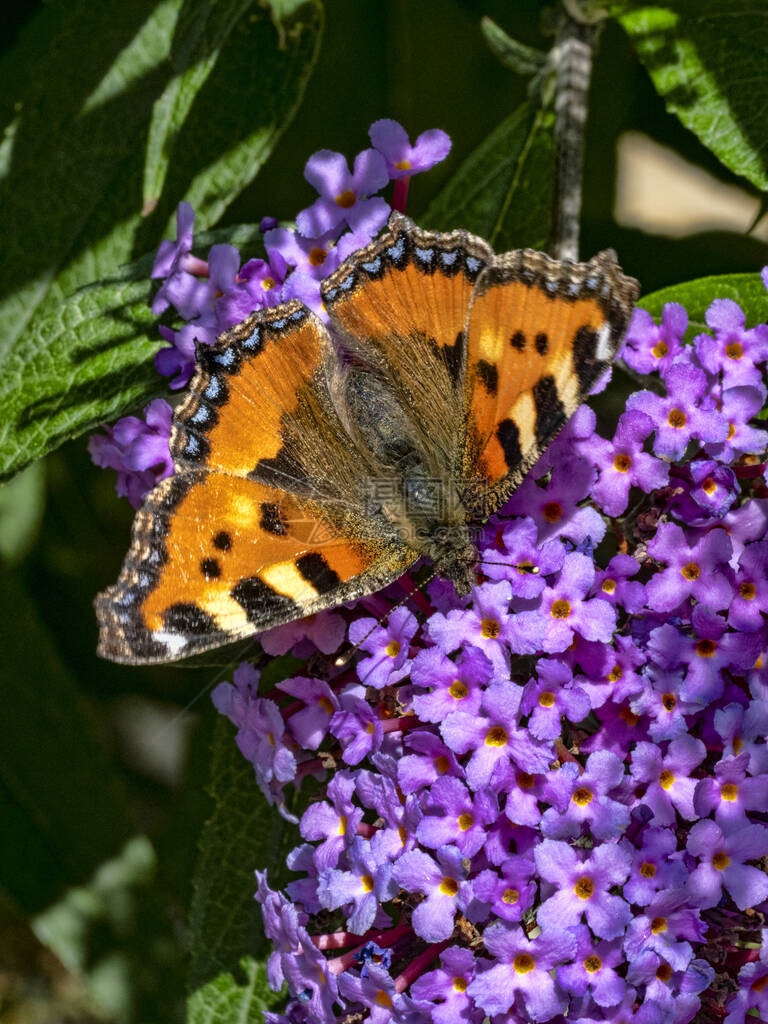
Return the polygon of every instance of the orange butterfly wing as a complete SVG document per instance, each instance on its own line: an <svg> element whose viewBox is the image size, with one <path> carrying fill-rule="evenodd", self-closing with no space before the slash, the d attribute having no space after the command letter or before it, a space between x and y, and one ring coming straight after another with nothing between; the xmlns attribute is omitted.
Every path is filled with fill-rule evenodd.
<svg viewBox="0 0 768 1024"><path fill-rule="evenodd" d="M481 275L474 290L467 320L467 354L464 400L465 432L462 455L468 508L478 517L492 513L502 504L582 402L610 364L629 321L639 284L621 272L612 253L602 253L586 263L558 262L541 253L522 249L499 256Z"/></svg>
<svg viewBox="0 0 768 1024"><path fill-rule="evenodd" d="M135 520L131 545L119 581L96 599L100 629L99 653L113 660L131 663L163 662L198 653L377 590L399 576L417 555L383 531L379 522L366 519L356 499L362 492L366 470L364 454L356 451L335 414L325 375L327 361L332 358L331 343L321 322L298 302L258 312L198 353L198 366L188 397L175 413L171 444L177 472L152 490Z"/></svg>

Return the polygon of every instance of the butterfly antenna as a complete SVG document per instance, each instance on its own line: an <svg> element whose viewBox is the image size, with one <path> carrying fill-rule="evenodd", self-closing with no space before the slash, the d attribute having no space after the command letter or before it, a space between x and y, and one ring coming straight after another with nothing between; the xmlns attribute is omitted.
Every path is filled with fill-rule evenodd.
<svg viewBox="0 0 768 1024"><path fill-rule="evenodd" d="M416 593L421 593L426 586L438 575L438 570L434 569L421 584L415 584L407 573L402 575L414 585L406 593L403 599L388 609L385 613L347 653L339 656L334 662L335 667L342 667L348 664L354 655L365 641L378 627L383 625L394 611L405 605ZM363 684L365 679L361 680Z"/></svg>

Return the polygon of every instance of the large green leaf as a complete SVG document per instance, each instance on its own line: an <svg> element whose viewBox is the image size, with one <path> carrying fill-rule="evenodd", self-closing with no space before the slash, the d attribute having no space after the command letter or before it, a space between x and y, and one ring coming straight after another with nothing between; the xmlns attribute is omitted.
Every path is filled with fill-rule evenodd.
<svg viewBox="0 0 768 1024"><path fill-rule="evenodd" d="M178 135L197 95L213 69L224 43L240 17L251 4L253 0L220 0L216 3L206 0L194 0L183 7L173 43L171 58L176 73L154 104L147 142L143 202L145 211L154 209L162 189Z"/></svg>
<svg viewBox="0 0 768 1024"><path fill-rule="evenodd" d="M143 404L151 398L167 392L164 380L155 371L152 360L159 346L157 322L149 307L154 289L149 278L153 258L149 254L96 284L80 289L28 326L24 336L7 356L0 382L0 404L4 410L0 425L0 479L4 479L66 441ZM203 254L213 242L229 241L251 256L262 239L256 227L245 225L201 234L195 241L195 250Z"/></svg>
<svg viewBox="0 0 768 1024"><path fill-rule="evenodd" d="M686 308L689 318L687 338L708 330L705 318L706 310L715 299L728 298L737 302L745 312L747 327L768 322L768 293L759 275L742 273L705 277L664 288L641 298L638 305L647 310L656 320L660 319L665 302L678 302Z"/></svg>
<svg viewBox="0 0 768 1024"><path fill-rule="evenodd" d="M179 107L163 130L157 126L150 142L156 151L160 135L176 143L160 199L151 215L142 216L140 186L144 169L144 148L154 104L178 73L170 61L177 19L181 31L188 23L187 10L200 16L201 0L135 0L105 5L57 1L45 7L0 66L0 82L21 108L7 107L6 122L14 124L0 150L0 200L4 221L4 258L0 272L0 363L5 384L24 393L14 398L14 415L24 410L26 438L16 436L20 423L4 424L5 440L0 442L0 468L7 474L74 434L151 396L148 344L138 281L121 268L136 253L153 249L165 234L179 199L197 202L197 229L210 225L258 172L298 107L317 52L321 19L319 0L258 6L238 22L219 51L214 69L198 92L183 124ZM103 284L76 298L72 307L61 308L76 290L97 279ZM29 76L27 67L46 66L46 75ZM223 40L220 32L206 43L211 51ZM99 343L105 347L98 360L93 351ZM83 48L84 37L99 43ZM101 320L97 302L105 303Z"/></svg>
<svg viewBox="0 0 768 1024"><path fill-rule="evenodd" d="M441 230L465 228L485 238L498 251L527 246L538 249L544 248L549 235L553 186L553 115L531 98L523 104L503 121L468 158L428 208L422 220L426 226Z"/></svg>
<svg viewBox="0 0 768 1024"><path fill-rule="evenodd" d="M210 790L216 806L202 834L190 914L190 941L191 951L189 1019L196 1023L260 1019L257 1013L278 998L266 988L261 962L268 952L258 906L254 900L254 869L268 869L273 886L284 867L286 852L297 840L297 831L268 806L256 783L253 768L243 757L235 743L232 725L220 718L214 732Z"/></svg>
<svg viewBox="0 0 768 1024"><path fill-rule="evenodd" d="M746 178L761 190L768 190L768 134L765 129L765 111L768 106L768 77L765 72L768 49L768 23L765 0L671 0L654 4L634 1L613 5L666 105L729 169Z"/></svg>
<svg viewBox="0 0 768 1024"><path fill-rule="evenodd" d="M14 574L5 570L0 576L0 647L2 654L3 741L0 747L0 814L3 824L3 840L0 844L0 882L27 913L40 910L58 896L64 886L86 880L97 865L114 854L131 833L127 812L109 760L97 740L93 722L74 682L65 669L30 599Z"/></svg>

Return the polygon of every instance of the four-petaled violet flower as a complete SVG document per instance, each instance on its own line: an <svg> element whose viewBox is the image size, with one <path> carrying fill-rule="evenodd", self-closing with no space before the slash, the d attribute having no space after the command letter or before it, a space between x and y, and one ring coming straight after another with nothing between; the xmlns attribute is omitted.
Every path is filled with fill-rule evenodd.
<svg viewBox="0 0 768 1024"><path fill-rule="evenodd" d="M437 129L428 130L419 135L414 144L410 144L407 133L399 123L390 119L382 119L373 123L368 132L372 145L385 159L389 177L395 179L428 170L447 156L451 148L451 139L444 131Z"/></svg>
<svg viewBox="0 0 768 1024"><path fill-rule="evenodd" d="M389 178L385 158L372 148L358 154L354 162L354 170L350 172L346 159L342 154L327 150L318 151L307 162L304 173L306 180L319 192L319 198L308 208L300 212L295 219L301 235L314 239L321 237L346 223L353 231L373 236L385 223L390 209L385 200L378 197L370 198L387 184Z"/></svg>

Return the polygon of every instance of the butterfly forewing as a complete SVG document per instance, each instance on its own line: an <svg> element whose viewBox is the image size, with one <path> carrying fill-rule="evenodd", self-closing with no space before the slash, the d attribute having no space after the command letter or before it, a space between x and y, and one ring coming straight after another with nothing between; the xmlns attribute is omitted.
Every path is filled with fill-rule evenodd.
<svg viewBox="0 0 768 1024"><path fill-rule="evenodd" d="M478 516L488 515L500 506L579 406L613 359L637 294L637 282L621 273L611 253L603 253L586 263L558 262L541 253L521 249L495 258L479 279L473 293L467 320L466 378L464 384L464 414L466 427L461 461L465 484L464 494L471 511Z"/></svg>

